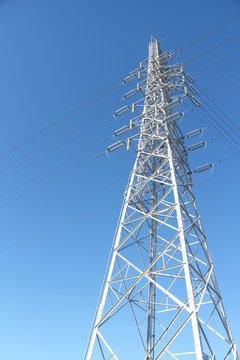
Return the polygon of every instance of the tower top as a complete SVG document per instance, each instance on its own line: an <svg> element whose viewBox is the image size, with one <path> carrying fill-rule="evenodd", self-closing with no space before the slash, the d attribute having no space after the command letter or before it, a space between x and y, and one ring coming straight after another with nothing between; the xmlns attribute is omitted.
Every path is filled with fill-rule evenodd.
<svg viewBox="0 0 240 360"><path fill-rule="evenodd" d="M150 57L154 55L158 55L158 57L161 53L162 55L162 50L161 52L160 45L158 39L156 39L152 34L151 36L149 46L149 57Z"/></svg>

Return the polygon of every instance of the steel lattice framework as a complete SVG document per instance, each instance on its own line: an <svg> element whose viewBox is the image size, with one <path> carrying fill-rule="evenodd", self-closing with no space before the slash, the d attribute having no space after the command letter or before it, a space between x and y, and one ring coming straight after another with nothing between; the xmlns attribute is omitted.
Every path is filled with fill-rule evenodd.
<svg viewBox="0 0 240 360"><path fill-rule="evenodd" d="M188 93L192 85L188 83L181 65L168 63L174 52L162 53L157 40L151 37L148 61L145 72L146 76L138 86L144 93L144 98L133 105L122 108L115 114L119 115L130 109L138 113L129 126L137 133L126 141L132 145L137 138L138 144L135 148L137 155L125 193L122 209L92 329L84 360L102 360L112 359L119 360L142 359L146 360L169 359L189 360L226 359L239 359L223 306L222 300L216 280L211 259L192 191L191 184L191 175L183 136L176 121L184 114L174 110L187 98L198 106L198 100ZM126 81L137 75L132 72ZM139 78L144 73L140 68Z"/></svg>

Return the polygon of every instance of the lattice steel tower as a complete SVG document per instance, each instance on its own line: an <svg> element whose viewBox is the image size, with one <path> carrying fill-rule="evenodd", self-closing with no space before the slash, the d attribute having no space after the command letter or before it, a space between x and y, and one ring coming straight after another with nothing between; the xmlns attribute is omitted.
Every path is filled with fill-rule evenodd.
<svg viewBox="0 0 240 360"><path fill-rule="evenodd" d="M125 99L138 92L144 94L141 99L118 110L115 114L118 118L128 112L135 113L129 124L120 129L117 134L123 134L127 130L135 131L134 135L113 145L109 150L113 150L126 143L134 148L137 154L125 193L120 217L90 337L84 358L86 360L138 360L176 359L181 360L208 360L239 359L224 308L214 273L213 267L191 186L191 176L184 139L177 122L183 116L183 112L175 112L185 99L199 106L192 78L183 72L181 64L170 65L169 60L175 56L174 52L162 53L157 40L151 37L148 60L140 64L140 68L130 74L123 82L127 83L134 79L139 79L136 89L126 94Z"/></svg>

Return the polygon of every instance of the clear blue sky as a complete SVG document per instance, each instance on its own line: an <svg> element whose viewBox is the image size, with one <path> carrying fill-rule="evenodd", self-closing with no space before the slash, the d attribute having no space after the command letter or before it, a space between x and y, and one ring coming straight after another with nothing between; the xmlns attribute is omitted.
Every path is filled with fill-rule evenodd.
<svg viewBox="0 0 240 360"><path fill-rule="evenodd" d="M53 121L79 107L82 103L120 80L130 71L136 68L140 60L146 58L149 39L151 34L160 39L163 51L175 49L240 11L240 0L204 0L200 1L182 0L120 1L34 0L0 0L0 116L1 120L0 143L0 287L0 360L73 360L82 359L122 200L122 196L135 155L119 151L119 156L111 160L105 157L81 166L78 164L104 150L110 142L95 147L96 143L112 134L122 124L114 119L88 132L89 128L98 124L117 109L112 107L82 123L75 131L51 141L58 134L121 97L125 90L120 89L69 116L45 135L6 157L1 158L10 149ZM206 175L194 177L196 199L209 244L225 306L236 342L240 347L239 305L240 301L239 278L239 202L239 158L234 158L216 167L211 177L205 182ZM203 51L239 33L239 19L182 52L178 60L183 61L204 54L185 68L194 76L200 88L208 88L207 93L212 97L239 84L239 36L205 55ZM209 143L205 152L193 156L190 160L191 168L229 156L231 152L220 139ZM215 100L230 117L239 111L239 87ZM195 116L187 116L181 124L184 133L204 126ZM204 133L203 139L210 139L215 135L213 127ZM232 124L234 141L239 141L237 131ZM232 119L239 126L239 115ZM68 140L67 144L53 151L58 146ZM69 140L76 134L80 134L74 141ZM225 55L213 65L208 64ZM226 76L224 82L213 84ZM66 160L81 152L79 156Z"/></svg>

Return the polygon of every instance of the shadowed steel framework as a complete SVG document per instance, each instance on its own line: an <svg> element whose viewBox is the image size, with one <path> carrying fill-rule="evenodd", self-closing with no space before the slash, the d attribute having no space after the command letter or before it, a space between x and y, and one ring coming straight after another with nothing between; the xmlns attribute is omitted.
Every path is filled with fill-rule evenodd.
<svg viewBox="0 0 240 360"><path fill-rule="evenodd" d="M119 116L129 111L135 114L128 125L119 130L121 134L130 129L136 133L125 141L118 141L109 151L114 150L124 144L135 149L137 155L125 193L120 217L89 340L84 358L86 360L128 360L133 359L160 360L212 360L239 359L226 315L214 272L213 266L192 191L191 182L191 174L183 135L178 124L183 115L178 109L186 99L194 106L199 106L192 79L189 75L185 74L180 64L170 64L170 60L175 56L174 52L162 53L157 40L151 37L148 60L140 64L140 68L133 72L125 79L125 84L136 78L140 80L136 88L125 95L127 99L140 90L143 94L142 98L136 102L117 111L114 115Z"/></svg>

